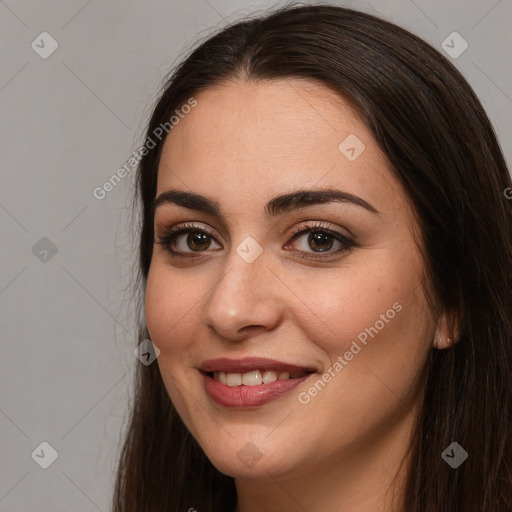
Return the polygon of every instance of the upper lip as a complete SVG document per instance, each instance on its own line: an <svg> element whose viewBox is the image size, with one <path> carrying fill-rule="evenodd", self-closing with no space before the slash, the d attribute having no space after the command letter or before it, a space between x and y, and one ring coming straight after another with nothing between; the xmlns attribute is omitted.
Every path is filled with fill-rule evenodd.
<svg viewBox="0 0 512 512"><path fill-rule="evenodd" d="M243 373L254 370L270 370L278 372L289 372L289 373L306 371L307 372L315 372L313 368L305 366L301 366L267 358L251 357L240 359L233 359L223 357L204 361L198 369L206 373L215 372L238 373Z"/></svg>

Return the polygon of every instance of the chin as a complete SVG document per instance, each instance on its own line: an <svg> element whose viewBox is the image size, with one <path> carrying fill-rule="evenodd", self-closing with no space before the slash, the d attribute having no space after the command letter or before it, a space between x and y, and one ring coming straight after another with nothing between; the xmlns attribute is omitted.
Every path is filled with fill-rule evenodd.
<svg viewBox="0 0 512 512"><path fill-rule="evenodd" d="M265 437L268 432L261 437L261 441L255 440L247 440L248 436L239 437L235 436L227 441L224 437L223 441L217 438L209 445L205 445L199 440L201 447L212 464L222 473L235 478L250 478L267 479L274 476L295 472L301 465L295 446L288 445L283 441L278 439L276 443L270 443Z"/></svg>
<svg viewBox="0 0 512 512"><path fill-rule="evenodd" d="M254 479L267 479L293 470L293 465L288 461L283 460L285 454L277 454L275 453L270 456L259 451L256 446L248 442L241 450L222 454L215 454L211 457L207 457L220 472L233 478Z"/></svg>

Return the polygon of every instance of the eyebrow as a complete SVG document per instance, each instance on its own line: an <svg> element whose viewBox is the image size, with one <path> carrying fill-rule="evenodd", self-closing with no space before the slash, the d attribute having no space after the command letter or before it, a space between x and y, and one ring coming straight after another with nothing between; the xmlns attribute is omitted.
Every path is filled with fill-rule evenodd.
<svg viewBox="0 0 512 512"><path fill-rule="evenodd" d="M266 205L264 210L268 218L272 217L285 213L315 205L337 202L352 204L363 208L374 214L379 214L378 210L368 202L357 196L337 189L313 189L309 190L298 190L274 197ZM163 192L154 199L151 205L153 215L157 208L166 204L173 204L210 215L220 220L224 219L219 203L203 195L192 192L174 189L170 189Z"/></svg>

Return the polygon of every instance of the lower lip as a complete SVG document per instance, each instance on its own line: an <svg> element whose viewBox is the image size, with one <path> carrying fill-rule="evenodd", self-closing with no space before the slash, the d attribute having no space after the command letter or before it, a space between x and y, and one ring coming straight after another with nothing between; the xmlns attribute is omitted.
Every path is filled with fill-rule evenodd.
<svg viewBox="0 0 512 512"><path fill-rule="evenodd" d="M240 385L242 386L228 386L203 373L204 382L207 392L216 403L222 406L232 408L243 408L258 407L281 397L295 388L314 374L309 374L303 377L294 379L280 380L271 383L252 386Z"/></svg>

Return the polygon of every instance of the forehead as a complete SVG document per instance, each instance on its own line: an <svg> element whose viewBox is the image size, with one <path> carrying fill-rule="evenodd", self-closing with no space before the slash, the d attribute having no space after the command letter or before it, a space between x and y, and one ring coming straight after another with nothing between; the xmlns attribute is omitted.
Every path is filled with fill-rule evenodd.
<svg viewBox="0 0 512 512"><path fill-rule="evenodd" d="M247 204L263 203L268 197L301 187L335 187L363 197L380 209L384 207L385 197L395 201L405 198L393 175L389 164L369 129L347 101L327 86L306 79L280 79L256 82L239 80L227 82L207 89L194 96L198 104L171 131L165 142L159 167L157 195L166 189L180 187L215 197L219 202L233 201L232 192L235 188L238 195Z"/></svg>
<svg viewBox="0 0 512 512"><path fill-rule="evenodd" d="M196 95L197 105L173 130L166 140L165 148L175 153L186 149L190 158L200 159L203 154L210 153L228 160L251 161L256 152L259 161L272 161L283 157L298 161L319 153L339 157L338 145L348 133L358 134L360 138L370 142L371 134L346 101L325 86L303 79L283 79L260 81L230 81L207 89Z"/></svg>

